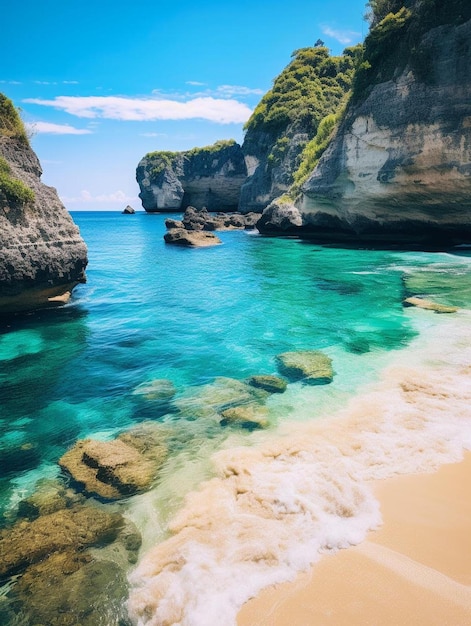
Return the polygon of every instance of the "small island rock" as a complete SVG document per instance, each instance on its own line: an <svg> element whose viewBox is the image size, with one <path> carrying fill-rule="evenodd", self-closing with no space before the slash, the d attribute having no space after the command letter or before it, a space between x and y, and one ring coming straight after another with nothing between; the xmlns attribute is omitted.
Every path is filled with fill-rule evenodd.
<svg viewBox="0 0 471 626"><path fill-rule="evenodd" d="M210 232L204 231L190 231L186 229L175 228L170 230L163 236L166 243L190 247L207 247L221 244L222 242L217 236Z"/></svg>

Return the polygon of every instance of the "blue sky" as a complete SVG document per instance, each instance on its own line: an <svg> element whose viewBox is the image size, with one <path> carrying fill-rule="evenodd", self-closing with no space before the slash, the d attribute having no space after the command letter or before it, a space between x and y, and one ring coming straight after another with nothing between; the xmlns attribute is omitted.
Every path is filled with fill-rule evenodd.
<svg viewBox="0 0 471 626"><path fill-rule="evenodd" d="M32 144L42 164L44 183L55 186L68 210L122 210L127 203L141 210L135 174L137 163L147 152L155 150L183 150L210 144L219 139L243 140L243 125L261 97L271 86L273 80L288 63L294 49L312 45L320 37L335 55L363 39L368 29L364 20L365 0L238 0L234 1L144 0L126 2L103 0L72 2L65 0L24 0L20 4L6 3L2 10L2 22L10 26L1 33L0 50L4 62L0 71L0 88L22 111L22 117L32 130Z"/></svg>

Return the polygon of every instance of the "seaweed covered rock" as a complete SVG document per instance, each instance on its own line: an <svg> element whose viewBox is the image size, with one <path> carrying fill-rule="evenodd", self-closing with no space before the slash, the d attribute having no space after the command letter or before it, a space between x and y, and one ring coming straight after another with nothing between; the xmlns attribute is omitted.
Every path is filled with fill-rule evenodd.
<svg viewBox="0 0 471 626"><path fill-rule="evenodd" d="M62 552L68 550L79 550L89 546L109 543L116 539L123 524L123 519L120 514L106 511L101 507L79 506L68 509L62 509L51 514L40 517L32 521L20 521L12 527L0 531L0 577L8 576L16 573L28 566L41 560L55 552Z"/></svg>

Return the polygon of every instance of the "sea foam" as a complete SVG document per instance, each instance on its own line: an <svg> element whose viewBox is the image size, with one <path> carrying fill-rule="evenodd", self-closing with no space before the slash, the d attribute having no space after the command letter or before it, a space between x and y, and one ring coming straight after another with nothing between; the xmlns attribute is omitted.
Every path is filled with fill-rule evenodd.
<svg viewBox="0 0 471 626"><path fill-rule="evenodd" d="M395 354L393 362L383 371L381 381L363 390L335 415L309 421L283 422L272 437L251 448L239 447L219 451L212 458L217 474L187 496L184 506L170 522L171 537L148 550L130 577L129 613L138 626L229 626L236 623L237 612L241 605L264 587L292 579L320 558L322 554L357 544L381 523L379 504L373 494L371 481L403 473L430 472L445 463L460 461L465 448L471 449L471 375L470 316L465 310L451 318L438 317L427 327L430 313L413 311L426 331L406 349Z"/></svg>

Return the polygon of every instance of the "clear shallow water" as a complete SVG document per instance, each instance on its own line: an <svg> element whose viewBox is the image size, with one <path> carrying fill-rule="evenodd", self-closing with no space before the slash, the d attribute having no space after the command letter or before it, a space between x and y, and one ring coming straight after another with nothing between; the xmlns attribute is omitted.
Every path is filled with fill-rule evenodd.
<svg viewBox="0 0 471 626"><path fill-rule="evenodd" d="M156 490L130 500L127 512L144 533L144 554L168 535L169 520L178 544L181 528L194 527L194 505L181 509L185 495L211 476L230 475L233 449L248 469L261 449L266 458L279 458L265 449L305 428L299 439L318 441L308 429L344 407L353 396L363 394L365 386L382 379L382 372L393 357L413 349L430 366L444 357L421 345L421 337L434 337L449 345L447 368L462 362L454 357L469 338L469 317L461 313L455 319L401 306L407 295L422 295L443 303L471 309L471 262L466 250L459 254L337 249L306 244L292 239L267 239L242 231L222 233L223 246L193 251L163 244L164 216L142 214L77 213L73 215L89 248L88 284L77 287L71 305L14 321L0 334L0 498L2 514L11 519L18 500L31 492L38 477L56 475L58 458L80 437L108 437L145 419L164 420L175 433L169 457ZM252 374L277 373L275 356L283 351L320 348L333 358L335 375L333 384L314 388L290 383L287 393L268 399L270 429L260 432L221 427L215 419L195 419L193 399L219 376L243 380ZM273 563L282 561L280 542L290 550L285 532L296 538L321 537L302 557L293 554L281 569L268 566L254 575L225 558L234 548L223 531L215 532L226 556L204 556L224 582L235 571L242 572L238 592L229 598L221 587L218 602L210 601L216 615L228 609L226 625L232 623L234 608L260 587L305 566L326 536L303 522L305 514L295 517L297 531L284 521L283 538L271 550ZM170 379L177 388L176 403L188 402L191 409L178 415L172 407L142 404L131 393L139 384L161 378ZM357 505L349 519L364 521L350 526L340 523L336 545L352 542L378 520L374 503L350 486ZM154 623L141 616L149 614L148 585L158 584L145 568L160 557L144 556L133 582L137 590L131 605L139 623ZM177 592L189 611L174 610L185 625L212 624L197 615L208 615L208 603L201 608L192 596ZM273 476L285 476L296 482L307 469L301 463L293 473L286 464L278 475L272 465L262 470L260 482L270 494ZM203 502L211 503L213 490L224 501L228 482L205 487ZM363 475L368 471L338 469L333 451L324 463L322 476L333 463L334 472ZM227 519L214 504L206 504L205 517ZM395 425L390 439L396 441L403 425ZM410 355L401 361L400 372L413 360ZM198 563L202 555L186 556L188 563ZM254 517L260 531L265 515ZM256 541L247 529L247 546ZM194 538L195 545L208 545L207 541ZM174 588L182 589L181 579L177 577ZM154 598L164 593L152 587ZM170 597L173 583L165 582ZM325 523L333 527L332 514ZM246 493L257 493L252 484ZM272 537L280 535L270 527ZM458 454L454 447L448 457Z"/></svg>

